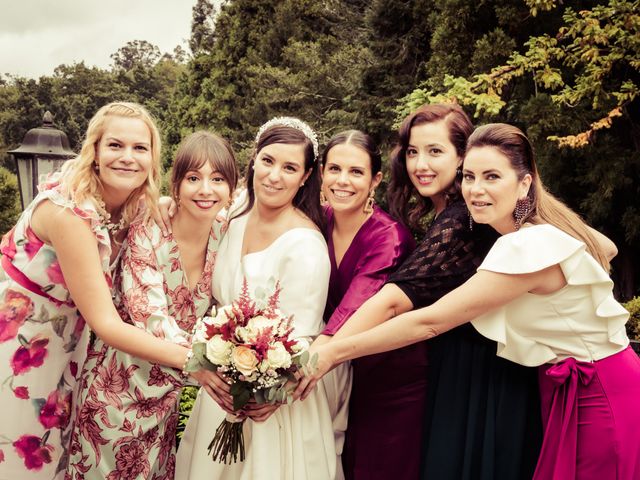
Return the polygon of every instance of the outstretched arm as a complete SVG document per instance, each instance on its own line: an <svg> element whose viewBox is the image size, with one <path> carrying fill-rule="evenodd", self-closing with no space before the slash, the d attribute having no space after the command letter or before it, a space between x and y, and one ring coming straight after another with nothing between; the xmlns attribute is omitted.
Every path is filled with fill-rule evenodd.
<svg viewBox="0 0 640 480"><path fill-rule="evenodd" d="M336 333L333 338L335 340L348 337L368 330L381 324L393 317L413 309L413 304L403 291L394 284L385 284L382 289L361 305L358 309L344 324Z"/></svg>
<svg viewBox="0 0 640 480"><path fill-rule="evenodd" d="M45 241L51 244L55 250L65 282L79 311L92 330L108 345L149 361L181 369L186 359L188 348L157 338L141 329L122 321L113 304L110 291L104 277L95 237L86 222L69 211L45 201L35 210L32 222L37 228L36 233Z"/></svg>
<svg viewBox="0 0 640 480"><path fill-rule="evenodd" d="M550 281L557 281L560 268L558 264L537 272L517 275L497 273L481 270L461 286L443 297L433 305L402 314L368 331L346 338L333 341L316 349L318 356L318 367L316 372L302 379L295 393L305 398L314 387L316 382L335 365L347 360L399 348L431 338L477 317L493 309L506 304L525 293L540 288Z"/></svg>

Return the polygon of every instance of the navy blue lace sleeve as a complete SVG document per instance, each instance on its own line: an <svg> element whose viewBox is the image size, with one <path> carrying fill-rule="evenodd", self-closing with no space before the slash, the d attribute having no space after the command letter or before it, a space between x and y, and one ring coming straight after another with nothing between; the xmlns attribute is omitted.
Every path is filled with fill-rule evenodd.
<svg viewBox="0 0 640 480"><path fill-rule="evenodd" d="M468 212L463 202L459 201L451 204L441 212L428 229L424 238L417 248L404 262L397 271L388 278L387 282L397 285L413 303L413 308L420 308L431 304L463 283L473 275L497 237L497 233L487 226L474 224L473 230L470 229Z"/></svg>

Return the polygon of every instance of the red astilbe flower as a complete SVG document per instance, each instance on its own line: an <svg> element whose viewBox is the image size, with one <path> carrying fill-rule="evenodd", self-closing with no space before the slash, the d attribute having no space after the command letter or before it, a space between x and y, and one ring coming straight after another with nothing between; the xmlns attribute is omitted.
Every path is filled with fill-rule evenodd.
<svg viewBox="0 0 640 480"><path fill-rule="evenodd" d="M275 312L278 308L279 302L279 297L281 290L280 284L281 283L277 282L273 293L269 298L268 306L268 310L271 312Z"/></svg>
<svg viewBox="0 0 640 480"><path fill-rule="evenodd" d="M273 340L273 334L272 336L273 327L268 327L263 329L262 329L253 342L253 348L259 361L261 361L265 359L270 346L270 344Z"/></svg>

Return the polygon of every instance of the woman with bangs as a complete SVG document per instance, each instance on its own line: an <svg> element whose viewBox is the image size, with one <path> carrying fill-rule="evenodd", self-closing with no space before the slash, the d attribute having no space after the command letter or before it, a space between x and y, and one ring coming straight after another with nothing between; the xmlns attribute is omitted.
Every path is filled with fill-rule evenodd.
<svg viewBox="0 0 640 480"><path fill-rule="evenodd" d="M227 232L221 242L213 277L213 295L219 304L227 305L238 299L245 281L251 295L260 287L270 293L279 282L279 308L284 314L293 316L294 337L310 340L318 335L324 326L322 316L326 300L330 269L326 243L321 232L323 218L319 200L320 190L320 174L317 139L312 129L298 118L276 117L263 125L256 136L254 152L247 168L245 195L239 195L231 209L231 218ZM304 402L279 405L249 403L240 411L234 412L228 386L222 378L215 377L211 385L217 405L206 395L199 395L180 444L177 459L176 478L187 480L325 480L335 478L337 457L332 424L332 409L335 403L322 386ZM212 460L207 448L226 413L246 419L243 425L246 458L236 463L226 464Z"/></svg>
<svg viewBox="0 0 640 480"><path fill-rule="evenodd" d="M234 153L228 143L215 134L201 131L188 136L177 149L171 181L172 195L179 208L172 220L172 234L164 236L159 226L139 219L130 226L117 285L119 309L128 322L160 338L188 347L196 320L207 314L211 307L211 279L218 243L226 224L218 214L222 208L227 207L237 181ZM68 471L70 478L82 478L86 471L93 478L173 478L175 466L175 441L180 391L186 379L177 370L139 359L108 346L98 338L91 347L79 381L78 410L71 441L71 455Z"/></svg>
<svg viewBox="0 0 640 480"><path fill-rule="evenodd" d="M113 272L129 225L138 214L141 202L149 208L141 213L146 216L155 208L160 174L160 136L152 118L144 108L134 103L116 102L104 106L91 118L80 154L65 164L62 171L40 186L40 193L25 210L12 230L3 237L0 277L0 401L3 407L0 416L0 478L41 479L62 478L68 458L73 391L86 356L90 328L107 344L145 359L176 368L183 367L188 351L186 347L161 340L121 320L112 301ZM209 373L197 372L195 376L203 380Z"/></svg>

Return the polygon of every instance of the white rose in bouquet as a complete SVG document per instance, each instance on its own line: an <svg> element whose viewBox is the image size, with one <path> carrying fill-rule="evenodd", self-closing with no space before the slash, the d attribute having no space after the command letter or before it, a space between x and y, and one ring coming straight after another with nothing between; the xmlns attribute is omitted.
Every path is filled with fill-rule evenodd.
<svg viewBox="0 0 640 480"><path fill-rule="evenodd" d="M300 338L296 339L296 344L291 347L292 351L296 353L296 354L305 351L309 349L310 345L309 341L305 338Z"/></svg>
<svg viewBox="0 0 640 480"><path fill-rule="evenodd" d="M275 342L269 349L267 353L267 360L270 366L275 369L282 368L287 368L291 366L291 357L289 353L281 342Z"/></svg>
<svg viewBox="0 0 640 480"><path fill-rule="evenodd" d="M231 314L232 309L232 305L227 305L222 307L215 307L215 315L212 317L206 317L209 324L219 327L227 323L229 320L227 313Z"/></svg>
<svg viewBox="0 0 640 480"><path fill-rule="evenodd" d="M262 316L257 316L250 319L245 327L236 328L236 335L245 342L249 343L256 339L261 332L270 327L275 327L276 325L275 320Z"/></svg>
<svg viewBox="0 0 640 480"><path fill-rule="evenodd" d="M233 343L223 340L222 335L214 335L211 339L206 342L206 356L208 360L217 365L224 366L230 365L231 361L231 354L233 347Z"/></svg>

